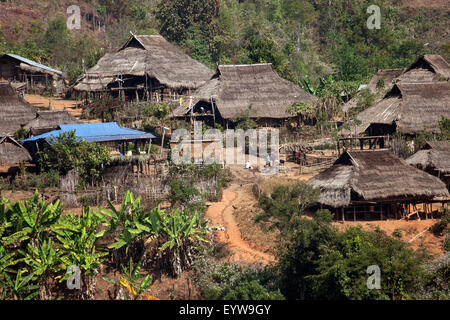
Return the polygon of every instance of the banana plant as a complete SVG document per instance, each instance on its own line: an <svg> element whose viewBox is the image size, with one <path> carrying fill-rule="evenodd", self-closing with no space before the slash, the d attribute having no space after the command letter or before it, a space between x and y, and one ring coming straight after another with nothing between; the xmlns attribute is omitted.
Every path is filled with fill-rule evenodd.
<svg viewBox="0 0 450 320"><path fill-rule="evenodd" d="M13 272L13 270L11 267L15 266L22 259L15 259L16 252L7 252L6 248L4 248L0 243L0 279L1 279L4 272Z"/></svg>
<svg viewBox="0 0 450 320"><path fill-rule="evenodd" d="M4 278L0 280L0 286L3 290L1 298L3 299L22 300L31 300L39 295L39 285L33 284L32 282L35 275L31 273L24 277L23 274L27 273L26 269L21 269L16 272L15 280L8 272L4 272Z"/></svg>
<svg viewBox="0 0 450 320"><path fill-rule="evenodd" d="M183 266L189 266L192 262L191 254L192 244L199 241L208 242L205 236L209 231L207 224L200 221L196 212L189 214L183 210L178 209L170 214L163 216L161 230L161 237L166 240L160 247L159 249L164 252L168 258L169 266L173 275L177 276L181 274Z"/></svg>
<svg viewBox="0 0 450 320"><path fill-rule="evenodd" d="M89 274L94 270L96 270L107 253L98 251L96 247L96 242L99 237L97 233L97 229L103 219L92 209L88 209L80 215L69 214L65 222L61 223L66 227L55 229L56 237L62 245L62 255L61 259L66 267L73 265L76 265Z"/></svg>
<svg viewBox="0 0 450 320"><path fill-rule="evenodd" d="M37 189L33 197L33 198L18 202L13 205L10 203L6 204L12 209L9 215L12 231L6 240L6 245L19 242L30 239L35 247L37 247L36 240L40 233L45 233L51 231L51 226L57 222L63 211L63 209L58 199L55 203L49 203L40 198Z"/></svg>
<svg viewBox="0 0 450 320"><path fill-rule="evenodd" d="M135 199L131 191L127 191L122 202L121 206L119 210L116 209L112 203L108 199L108 205L109 209L101 209L100 212L110 219L104 224L106 228L101 235L105 233L111 233L116 231L119 226L125 227L125 224L131 220L135 217L140 215L143 211L141 205L141 198L139 197Z"/></svg>
<svg viewBox="0 0 450 320"><path fill-rule="evenodd" d="M108 222L105 225L105 229L98 235L102 236L106 233L113 232L120 226L123 228L118 238L116 238L116 242L109 246L110 249L119 249L145 237L149 238L146 240L151 240L160 230L162 221L161 217L164 212L159 206L149 211L145 211L141 208L140 201L140 197L134 199L133 195L129 190L127 192L121 206L120 210L116 210L113 205L109 203L110 210L104 209L100 211L106 216L110 218Z"/></svg>
<svg viewBox="0 0 450 320"><path fill-rule="evenodd" d="M131 295L133 300L138 300L142 298L153 300L159 300L152 296L145 294L145 292L151 285L153 276L149 275L139 274L143 263L139 262L134 266L132 258L130 258L128 265L121 264L121 276L119 281L117 281L107 277L103 277L103 279L113 284L117 287L122 287L126 288Z"/></svg>
<svg viewBox="0 0 450 320"><path fill-rule="evenodd" d="M82 292L81 297L89 299L93 297L95 288L95 276L101 263L104 261L104 257L109 253L100 251L96 248L96 243L98 239L97 232L97 228L103 220L101 216L90 208L79 215L70 214L60 221L58 227L55 231L57 240L59 241L62 253L61 254L62 265L65 270L74 265L79 267L82 273L82 277L84 285ZM67 280L70 275L69 273L60 278L60 282Z"/></svg>
<svg viewBox="0 0 450 320"><path fill-rule="evenodd" d="M27 251L19 250L19 253L24 257L23 260L26 265L31 269L32 273L36 275L38 283L40 287L40 300L46 300L50 297L48 286L49 277L56 275L62 271L65 271L63 267L61 259L62 255L61 249L57 247L51 238L40 240L38 248L36 248L30 244L27 245Z"/></svg>
<svg viewBox="0 0 450 320"><path fill-rule="evenodd" d="M62 254L61 250L57 247L51 238L47 240L42 240L39 244L38 248L34 248L31 244L28 244L27 251L19 250L19 251L24 258L23 260L31 269L35 275L40 276L46 276L52 273L57 273L62 270L61 259Z"/></svg>

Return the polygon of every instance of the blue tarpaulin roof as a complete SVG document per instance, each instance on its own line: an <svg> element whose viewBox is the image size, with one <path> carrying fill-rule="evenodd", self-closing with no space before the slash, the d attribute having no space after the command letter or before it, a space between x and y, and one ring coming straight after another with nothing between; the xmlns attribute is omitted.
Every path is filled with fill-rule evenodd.
<svg viewBox="0 0 450 320"><path fill-rule="evenodd" d="M70 124L58 125L59 129L21 141L23 142L34 141L45 139L48 143L51 138L58 137L63 132L75 131L75 135L81 140L85 140L88 142L96 141L97 142L130 140L147 139L156 138L153 134L141 131L121 127L115 122L111 122L107 123L98 123L76 124Z"/></svg>
<svg viewBox="0 0 450 320"><path fill-rule="evenodd" d="M31 60L25 58L14 54L7 54L7 56L9 56L23 62L32 66L47 70L54 73L61 75L62 75L62 72L58 70L53 69L47 66L43 65Z"/></svg>

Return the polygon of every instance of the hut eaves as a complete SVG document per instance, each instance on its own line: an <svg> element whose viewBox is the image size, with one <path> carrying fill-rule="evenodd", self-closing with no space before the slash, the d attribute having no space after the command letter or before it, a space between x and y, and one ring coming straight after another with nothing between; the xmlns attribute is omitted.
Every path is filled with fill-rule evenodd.
<svg viewBox="0 0 450 320"><path fill-rule="evenodd" d="M356 194L357 200L372 201L380 201L399 198L408 199L431 199L435 197L448 197L449 193L444 183L437 178L408 164L403 160L397 157L390 150L381 150L359 151L348 150L332 166L308 181L311 185L320 189L321 193L319 203L336 208L348 206L354 199Z"/></svg>
<svg viewBox="0 0 450 320"><path fill-rule="evenodd" d="M271 64L267 63L261 64L233 65L219 65L216 75L204 85L194 92L193 97L193 103L186 101L185 105L176 109L173 113L174 117L180 117L184 116L189 112L190 108L196 105L200 100L209 103L213 100L222 118L227 119L249 115L252 118L267 118L280 119L294 117L287 109L295 102L304 102L312 105L316 102L317 98L305 92L297 85L280 77L273 70Z"/></svg>

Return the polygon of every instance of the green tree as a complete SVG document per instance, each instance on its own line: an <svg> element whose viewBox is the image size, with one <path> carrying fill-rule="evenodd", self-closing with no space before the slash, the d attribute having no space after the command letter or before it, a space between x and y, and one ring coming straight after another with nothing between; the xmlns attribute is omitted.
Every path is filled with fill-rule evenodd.
<svg viewBox="0 0 450 320"><path fill-rule="evenodd" d="M270 221L272 229L275 228L282 232L280 234L289 234L291 231L296 229L298 224L302 221L302 216L306 208L315 203L318 199L320 191L305 183L301 182L294 185L282 186L277 186L270 196L266 195L262 196L259 203L264 212L257 216L256 221Z"/></svg>
<svg viewBox="0 0 450 320"><path fill-rule="evenodd" d="M110 164L110 153L107 147L95 142L86 142L85 140L79 141L74 131L60 133L57 137L51 137L48 144L46 144L42 151L38 152L38 160L41 170L47 171L50 170L57 170L60 174L65 174L71 170L76 169L80 175L83 182L90 182L100 178L106 165Z"/></svg>

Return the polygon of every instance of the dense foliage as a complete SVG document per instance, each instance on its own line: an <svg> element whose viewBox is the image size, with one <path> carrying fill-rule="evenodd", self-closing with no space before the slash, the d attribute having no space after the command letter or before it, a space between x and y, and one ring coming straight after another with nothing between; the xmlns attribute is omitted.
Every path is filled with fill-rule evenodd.
<svg viewBox="0 0 450 320"><path fill-rule="evenodd" d="M0 34L0 52L13 52L63 70L68 74L71 83L85 70L95 64L107 48L120 46L129 36L129 31L138 34L153 34L158 32L182 48L194 58L214 68L216 64L270 62L282 77L295 81L303 81L309 75L313 83L319 84L321 78L333 75L335 80L347 82L365 80L379 68L399 68L407 66L420 54L427 52L437 52L450 59L449 42L442 38L446 25L446 10L425 7L412 10L397 0L377 0L370 3L359 0L344 1L312 0L217 0L197 1L175 0L154 1L136 0L100 0L94 5L87 2L87 12L83 12L82 30L67 30L65 8L54 6L45 6L46 1L41 1L36 10L40 12L52 11L53 18L46 24L39 20L31 20L26 28L22 25L3 25ZM366 25L370 14L366 12L369 5L378 5L381 9L381 29L370 30ZM86 13L92 14L89 20Z"/></svg>
<svg viewBox="0 0 450 320"><path fill-rule="evenodd" d="M448 295L448 286L443 284L448 276L448 267L437 261L432 263L423 252L411 250L405 242L388 236L380 230L366 231L359 227L351 227L341 232L332 224L333 216L328 210L320 210L315 213L312 219L304 216L305 209L310 207L317 199L317 194L301 183L290 187L283 186L277 187L271 195L262 197L260 204L264 211L259 217L280 230L280 244L277 252L278 262L268 269L276 286L287 299L351 299L355 300L376 299L405 299L438 297L442 298ZM370 289L367 285L370 275L367 270L371 266L377 266L380 271L380 288ZM433 228L436 233L446 233L448 218L445 213L441 222ZM439 270L439 274L432 275L431 270Z"/></svg>
<svg viewBox="0 0 450 320"><path fill-rule="evenodd" d="M74 131L69 132L64 132L55 137L51 137L49 143L45 145L44 149L38 152L39 164L43 171L55 170L64 175L71 170L76 169L80 176L83 182L89 182L94 181L100 178L102 174L105 165L110 164L110 152L108 148L98 143L92 142L80 141L76 136Z"/></svg>
<svg viewBox="0 0 450 320"><path fill-rule="evenodd" d="M63 214L61 202L49 203L43 200L36 191L34 197L21 202L13 203L5 198L0 200L0 299L52 299L69 294L64 282L72 275L73 266L78 267L81 277L80 290L74 290L77 299L92 299L95 292L96 278L101 264L106 261L115 262L122 272L121 281L113 283L122 285L130 291L130 296L135 299L142 297L151 282L151 276L142 276L138 274L145 260L145 253L149 246L158 252L157 256L168 273L174 276L180 275L183 270L191 265L194 258L193 251L197 242L207 242L205 236L211 231L195 212L180 210L166 212L158 207L148 210L141 207L139 198L135 199L128 191L119 210L109 203L109 209L94 210L89 208L81 214ZM111 241L111 236L116 236L115 240ZM138 244L147 244L142 248ZM117 256L122 259L116 261ZM154 240L152 244L147 243Z"/></svg>

